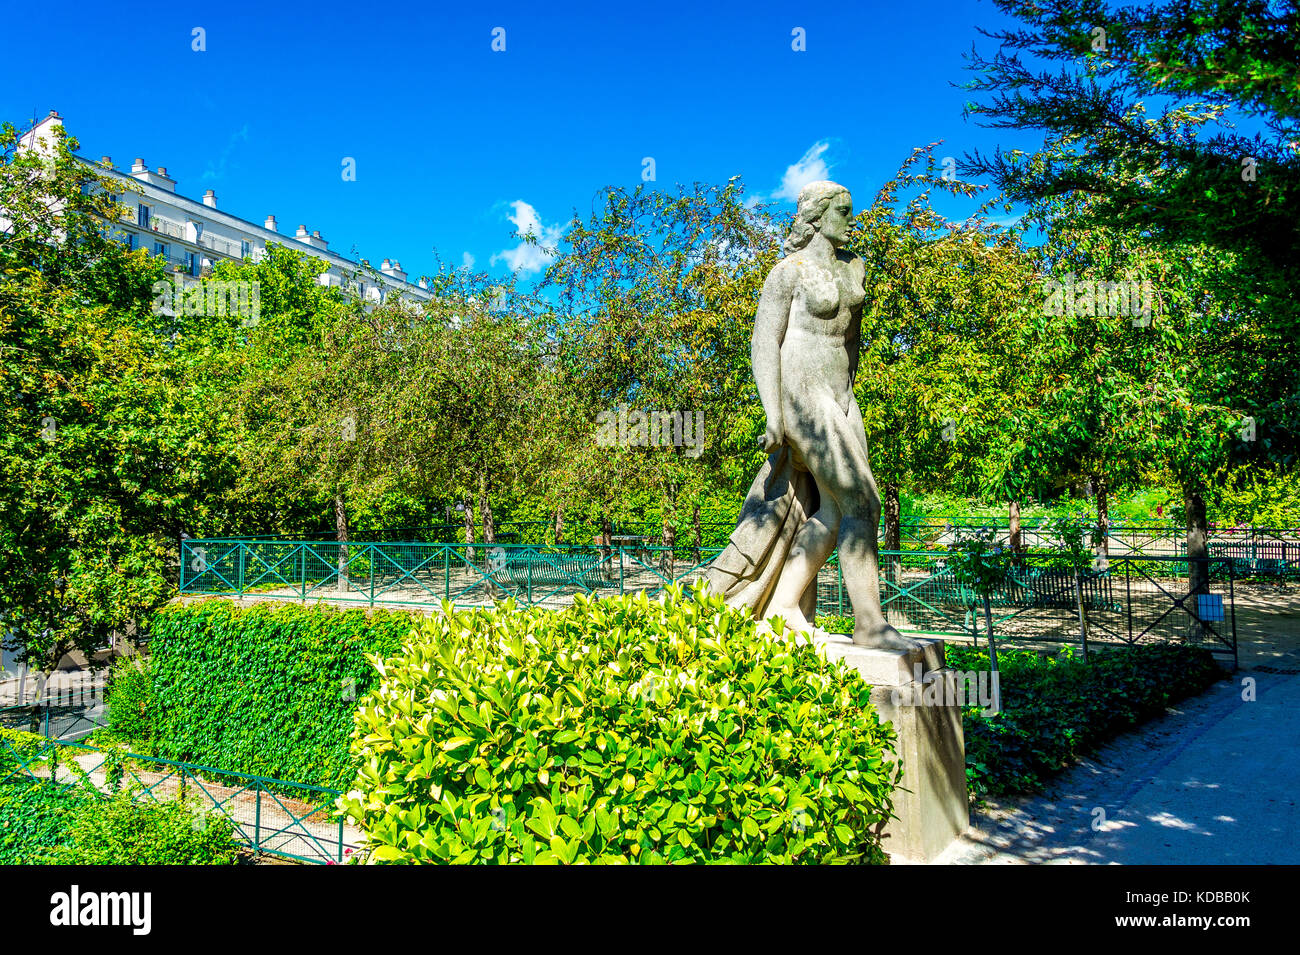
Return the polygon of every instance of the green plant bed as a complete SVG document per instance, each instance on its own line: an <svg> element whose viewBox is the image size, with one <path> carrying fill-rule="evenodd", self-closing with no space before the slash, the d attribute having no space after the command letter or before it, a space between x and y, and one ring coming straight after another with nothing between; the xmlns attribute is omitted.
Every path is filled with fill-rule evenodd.
<svg viewBox="0 0 1300 955"><path fill-rule="evenodd" d="M176 802L135 801L134 794L125 790L112 796L100 795L80 784L49 783L26 779L0 783L0 864L79 865L129 865L172 864L183 865L232 864L239 860L239 848L233 838L233 824L224 817L199 814L189 807Z"/></svg>
<svg viewBox="0 0 1300 955"><path fill-rule="evenodd" d="M339 802L368 838L362 857L368 862L884 862L877 828L890 815L899 767L885 755L894 738L870 704L870 687L841 663L830 663L811 646L759 636L747 611L728 609L714 594L671 587L659 601L640 593L595 600L580 596L563 611L515 610L513 604L428 619L401 654L379 661L379 685L360 707L353 750L362 767L350 793Z"/></svg>
<svg viewBox="0 0 1300 955"><path fill-rule="evenodd" d="M1207 650L1164 644L1096 651L1086 664L1068 648L1055 655L1004 648L998 650L1002 712L987 716L977 705L963 710L968 784L971 798L1032 793L1040 790L1050 776L1119 734L1164 713L1169 704L1199 693L1225 675ZM988 670L990 660L985 649L948 645L947 666L959 670Z"/></svg>
<svg viewBox="0 0 1300 955"><path fill-rule="evenodd" d="M403 612L264 603L242 606L218 599L167 606L152 620L150 652L154 678L154 714L144 717L155 735L150 754L231 771L341 789L355 776L356 765L348 750L357 703L377 680L367 654L388 655L396 651L411 631L416 616Z"/></svg>

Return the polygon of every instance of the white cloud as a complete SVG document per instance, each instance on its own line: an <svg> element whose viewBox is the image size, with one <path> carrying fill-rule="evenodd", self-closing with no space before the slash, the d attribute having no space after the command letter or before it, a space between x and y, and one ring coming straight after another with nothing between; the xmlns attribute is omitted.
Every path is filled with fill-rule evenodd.
<svg viewBox="0 0 1300 955"><path fill-rule="evenodd" d="M520 235L532 234L537 240L536 244L521 242L516 247L493 254L490 261L494 265L499 261L504 261L512 271L527 275L539 272L545 268L551 255L558 244L561 233L561 226L545 226L534 207L522 200L517 200L510 204L515 212L506 216Z"/></svg>
<svg viewBox="0 0 1300 955"><path fill-rule="evenodd" d="M798 161L787 168L783 176L781 185L771 196L775 199L785 199L793 202L797 201L800 190L811 182L829 179L830 166L823 157L830 145L829 141L822 140L813 144Z"/></svg>
<svg viewBox="0 0 1300 955"><path fill-rule="evenodd" d="M468 271L472 270L476 261L475 257L470 252L464 252L462 255L462 268Z"/></svg>

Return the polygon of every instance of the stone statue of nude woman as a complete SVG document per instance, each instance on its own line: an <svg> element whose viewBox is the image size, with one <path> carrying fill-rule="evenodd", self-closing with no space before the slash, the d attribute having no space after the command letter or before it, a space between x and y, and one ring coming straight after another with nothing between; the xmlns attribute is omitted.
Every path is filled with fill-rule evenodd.
<svg viewBox="0 0 1300 955"><path fill-rule="evenodd" d="M852 389L859 361L865 270L861 259L842 248L852 219L851 196L842 185L818 180L800 190L796 217L785 243L785 256L767 276L757 309L751 351L753 371L767 422L761 444L770 456L752 485L728 545L703 575L731 606L748 606L760 621L778 614L791 630L814 633L817 573L837 547L845 585L855 613L854 644L881 649L908 649L918 645L884 621L880 602L877 541L880 501L869 463L864 423Z"/></svg>

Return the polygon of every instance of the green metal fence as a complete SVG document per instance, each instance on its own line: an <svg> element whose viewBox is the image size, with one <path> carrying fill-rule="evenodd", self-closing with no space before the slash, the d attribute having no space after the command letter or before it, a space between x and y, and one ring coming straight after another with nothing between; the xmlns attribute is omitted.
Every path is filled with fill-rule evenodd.
<svg viewBox="0 0 1300 955"><path fill-rule="evenodd" d="M137 800L159 801L181 799L197 810L220 813L233 823L236 838L257 852L309 863L342 863L350 850L344 820L338 816L334 804L341 792L316 786L221 770L194 764L98 748L81 743L48 739L28 739L18 743L0 736L0 785L31 780L49 784L86 784L105 797L126 787Z"/></svg>
<svg viewBox="0 0 1300 955"><path fill-rule="evenodd" d="M721 548L641 546L547 548L523 545L305 542L227 539L184 542L181 593L367 605L487 607L510 597L520 606L563 607L577 594L603 595L645 590L653 596L672 583L691 584ZM1058 643L1110 642L1120 644L1160 641L1192 642L1235 659L1234 561L1226 558L1209 559L1210 593L1189 595L1186 557L1156 556L1113 556L1106 570L1083 570L1077 595L1072 571L1063 577L1061 555L1030 553L1020 559L1014 591L994 597L994 626L1000 637ZM892 623L901 629L975 639L981 626L979 616L946 569L947 550L881 551L881 604ZM838 615L852 614L838 559L834 554L817 580L819 613Z"/></svg>

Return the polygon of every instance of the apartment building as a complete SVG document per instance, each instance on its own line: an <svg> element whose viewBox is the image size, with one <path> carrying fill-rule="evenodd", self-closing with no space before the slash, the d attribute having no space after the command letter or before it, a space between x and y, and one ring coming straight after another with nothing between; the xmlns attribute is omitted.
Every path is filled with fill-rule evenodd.
<svg viewBox="0 0 1300 955"><path fill-rule="evenodd" d="M309 253L329 266L318 278L322 285L345 287L368 302L376 304L395 294L412 301L426 301L432 296L424 278L412 283L398 261L384 259L377 270L364 258L358 263L330 250L328 240L302 223L292 232L283 232L275 215L269 215L260 223L218 209L216 193L209 188L199 200L185 196L177 191L177 180L168 174L166 167L149 168L141 157L135 158L128 169L118 169L107 155L97 162L78 156L106 176L120 181L130 189L119 198L129 212L113 231L116 237L130 248L142 248L165 259L172 271L199 277L221 259L259 261L270 242ZM34 148L48 154L53 149L52 129L64 121L55 110L21 137L19 148Z"/></svg>

